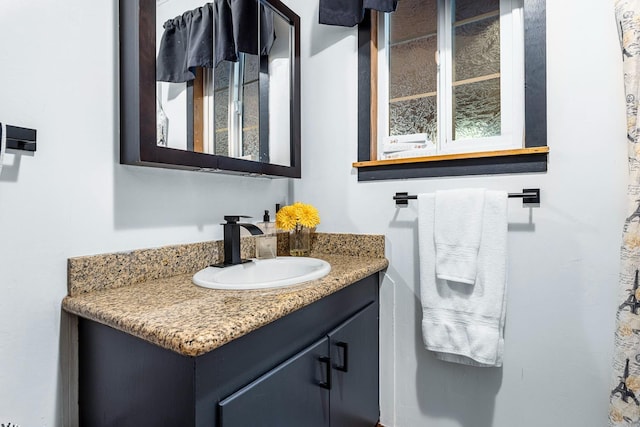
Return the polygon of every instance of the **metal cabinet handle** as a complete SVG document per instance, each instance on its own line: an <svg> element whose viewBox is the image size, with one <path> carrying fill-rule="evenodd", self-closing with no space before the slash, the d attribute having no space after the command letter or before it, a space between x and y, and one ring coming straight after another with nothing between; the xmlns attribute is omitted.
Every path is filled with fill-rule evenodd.
<svg viewBox="0 0 640 427"><path fill-rule="evenodd" d="M342 348L343 352L343 365L341 366L335 366L335 370L336 369L343 372L348 372L349 358L349 348L348 343L344 342L337 342L336 345L337 347Z"/></svg>
<svg viewBox="0 0 640 427"><path fill-rule="evenodd" d="M320 357L319 360L320 362L325 364L325 367L326 381L322 381L318 383L319 386L328 390L331 390L332 386L332 380L331 375L332 377L331 366L331 361L330 357Z"/></svg>

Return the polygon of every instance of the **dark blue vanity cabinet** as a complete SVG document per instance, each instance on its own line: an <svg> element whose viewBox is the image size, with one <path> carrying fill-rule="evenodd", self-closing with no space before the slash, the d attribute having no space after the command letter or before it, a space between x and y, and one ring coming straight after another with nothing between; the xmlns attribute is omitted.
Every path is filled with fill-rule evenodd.
<svg viewBox="0 0 640 427"><path fill-rule="evenodd" d="M379 418L378 383L378 312L379 280L377 273L206 354L196 357L183 356L98 323L84 319L79 322L80 375L80 424L85 427L119 426L280 427L374 427Z"/></svg>
<svg viewBox="0 0 640 427"><path fill-rule="evenodd" d="M341 426L374 426L378 418L378 360L377 355L378 333L372 329L372 325L377 325L377 304L371 303L326 336L219 403L221 426L281 426L330 427Z"/></svg>

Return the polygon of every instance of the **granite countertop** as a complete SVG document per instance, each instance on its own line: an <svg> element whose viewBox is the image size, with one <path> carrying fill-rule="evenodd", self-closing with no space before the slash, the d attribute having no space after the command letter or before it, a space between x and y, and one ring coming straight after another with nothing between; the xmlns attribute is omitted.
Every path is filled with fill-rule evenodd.
<svg viewBox="0 0 640 427"><path fill-rule="evenodd" d="M267 290L215 290L195 286L190 279L194 271L148 280L122 280L96 287L98 272L87 273L94 257L70 259L69 268L69 283L70 295L63 300L62 307L68 312L109 326L186 356L198 356L208 352L383 269L389 265L384 256L384 236L364 236L377 244L382 243L382 249L376 246L374 251L356 235L323 235L320 240L326 240L327 245L318 245L312 253L313 257L323 259L331 264L331 272L323 278L290 287ZM340 238L346 236L356 245L346 248L341 244ZM114 257L140 256L137 252L107 255ZM113 278L118 267L110 264L111 272L105 272L105 276ZM88 290L79 286L79 277L83 277ZM138 272L136 277L140 277L140 267L132 266ZM106 262L103 255L100 262L103 268ZM364 254L358 254L357 247L363 248ZM130 271L121 271L125 278ZM121 259L120 264L125 265L127 261ZM175 251L177 247L165 248ZM85 277L95 277L91 281Z"/></svg>

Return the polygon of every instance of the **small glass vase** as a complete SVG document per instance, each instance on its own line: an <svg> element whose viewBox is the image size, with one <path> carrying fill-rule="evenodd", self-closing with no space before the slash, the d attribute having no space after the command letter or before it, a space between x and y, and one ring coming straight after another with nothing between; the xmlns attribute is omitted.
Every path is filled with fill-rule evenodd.
<svg viewBox="0 0 640 427"><path fill-rule="evenodd" d="M310 252L310 243L311 229L300 225L296 225L294 229L290 231L289 238L289 251L291 256L309 256Z"/></svg>

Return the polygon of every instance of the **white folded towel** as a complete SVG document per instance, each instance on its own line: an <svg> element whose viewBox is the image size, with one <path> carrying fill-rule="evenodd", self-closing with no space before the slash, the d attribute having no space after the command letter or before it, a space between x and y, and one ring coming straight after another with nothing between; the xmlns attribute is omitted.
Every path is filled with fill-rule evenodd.
<svg viewBox="0 0 640 427"><path fill-rule="evenodd" d="M485 198L485 189L459 189L455 190L437 191L435 197L435 218L436 274L439 279L454 281L474 285L476 277L478 252L480 245L483 220L483 209Z"/></svg>
<svg viewBox="0 0 640 427"><path fill-rule="evenodd" d="M485 195L481 241L478 257L476 281L474 286L438 279L435 270L434 216L435 212L435 196L431 194L422 194L418 195L419 207L418 217L419 229L420 284L421 301L423 310L422 330L424 342L427 349L436 352L436 357L446 361L485 367L498 367L502 365L504 342L504 325L506 309L506 262L507 240L507 194L503 192L487 191Z"/></svg>

